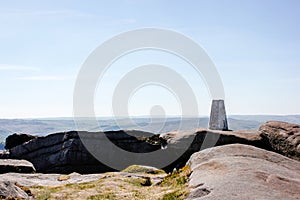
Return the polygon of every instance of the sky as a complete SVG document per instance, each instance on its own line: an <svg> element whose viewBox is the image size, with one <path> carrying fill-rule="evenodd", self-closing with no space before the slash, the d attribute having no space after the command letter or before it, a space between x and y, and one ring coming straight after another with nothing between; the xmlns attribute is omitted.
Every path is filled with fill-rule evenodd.
<svg viewBox="0 0 300 200"><path fill-rule="evenodd" d="M190 0L186 1L156 0L82 1L78 0L25 0L14 0L10 1L0 0L0 118L70 117L73 113L73 95L76 79L82 65L93 50L107 40L121 33L140 28L157 28L173 30L187 36L199 44L206 52L214 63L221 77L225 92L225 106L228 114L280 114L284 115L300 114L299 97L300 84L300 1L294 0L247 0ZM111 65L106 74L100 82L95 93L95 112L97 116L113 116L112 107L112 96L114 89L122 77L136 66L153 63L163 64L175 70L187 80L194 92L198 103L199 115L209 115L211 99L202 77L195 73L190 65L179 58L168 53L151 50L144 50L124 56ZM182 106L174 94L156 85L141 87L133 93L128 106L129 114L133 116L149 115L159 104L167 115L180 115Z"/></svg>

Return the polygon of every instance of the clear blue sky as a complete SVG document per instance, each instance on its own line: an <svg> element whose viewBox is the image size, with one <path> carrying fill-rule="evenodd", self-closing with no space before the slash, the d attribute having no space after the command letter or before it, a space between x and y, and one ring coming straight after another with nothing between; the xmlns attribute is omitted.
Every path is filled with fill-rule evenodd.
<svg viewBox="0 0 300 200"><path fill-rule="evenodd" d="M77 74L82 64L90 53L103 42L116 34L133 29L148 27L165 28L177 31L190 37L202 46L213 60L222 78L225 89L227 112L231 114L299 114L300 90L300 1L294 0L251 0L247 1L239 0L196 0L192 1L138 0L103 1L55 0L28 0L10 1L0 0L0 89L1 93L0 104L0 118L45 117L72 116L73 89ZM151 105L161 104L166 106L167 114L174 115L179 114L176 99L159 88L152 87L136 93L129 108L131 115L148 115ZM102 89L109 95L120 74L119 65L130 67L134 64L157 62L173 65L175 69L183 63L172 56L150 51L129 56L115 65L110 71ZM209 115L209 97L202 80L197 79L189 69L180 72L189 80L199 100L200 114ZM99 116L111 116L111 106L109 97L97 97L96 111Z"/></svg>

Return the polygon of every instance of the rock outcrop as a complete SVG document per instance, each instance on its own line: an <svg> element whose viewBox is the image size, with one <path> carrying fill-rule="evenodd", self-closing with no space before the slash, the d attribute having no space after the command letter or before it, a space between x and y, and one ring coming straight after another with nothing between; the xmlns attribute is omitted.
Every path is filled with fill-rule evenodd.
<svg viewBox="0 0 300 200"><path fill-rule="evenodd" d="M29 141L35 138L37 138L37 136L35 136L27 134L15 134L8 136L6 139L5 145L5 149L10 149L17 146Z"/></svg>
<svg viewBox="0 0 300 200"><path fill-rule="evenodd" d="M28 194L19 187L16 184L16 183L9 181L0 181L0 198L3 199L31 199Z"/></svg>
<svg viewBox="0 0 300 200"><path fill-rule="evenodd" d="M45 137L39 137L31 140L21 145L9 149L11 158L16 159L24 159L30 161L35 167L37 172L46 173L69 173L76 172L85 174L86 173L99 173L111 171L115 171L115 170L101 163L89 153L83 144L79 136L84 137L90 141L103 139L103 137L107 137L110 141L124 150L139 153L151 152L161 148L161 144L153 144L153 142L148 142L149 138L153 137L154 135L150 133L138 131L125 131L97 132L81 132L71 131L71 132L51 134ZM114 151L109 153L114 157Z"/></svg>
<svg viewBox="0 0 300 200"><path fill-rule="evenodd" d="M183 154L175 161L163 169L168 172L172 172L174 168L179 168L185 165L187 161L193 153L197 152L201 149L208 148L216 145L220 145L236 143L248 144L260 147L264 146L258 131L216 131L204 129L196 131L183 131L166 133L159 136L150 133L138 131L125 131L99 132L95 133L83 132L71 132L52 134L45 137L39 137L31 140L23 144L10 149L10 157L14 159L24 159L32 162L35 167L37 172L46 173L70 173L74 172L83 173L101 173L115 170L101 163L88 152L80 139L78 133L87 137L93 140L97 139L101 140L101 137L107 136L114 144L127 151L141 153L151 152L167 146L171 153L182 152ZM111 152L112 156L114 152Z"/></svg>
<svg viewBox="0 0 300 200"><path fill-rule="evenodd" d="M187 163L190 167L192 171L189 182L189 186L191 190L188 200L200 199L207 200L221 200L226 199L235 200L246 199L253 200L258 199L271 200L275 199L280 200L295 200L300 198L300 162L286 157L279 154L251 146L238 144L232 144L223 146L210 148L194 154Z"/></svg>
<svg viewBox="0 0 300 200"><path fill-rule="evenodd" d="M33 164L28 161L24 160L20 160L6 159L0 159L0 174L12 172L21 173L33 173L35 172L35 168L34 168Z"/></svg>
<svg viewBox="0 0 300 200"><path fill-rule="evenodd" d="M274 151L294 159L299 160L300 160L300 125L287 123L285 122L274 121L270 121L262 125L259 129L260 133L261 131L261 136L272 149Z"/></svg>
<svg viewBox="0 0 300 200"><path fill-rule="evenodd" d="M9 152L6 150L0 150L0 159L9 159L10 157Z"/></svg>
<svg viewBox="0 0 300 200"><path fill-rule="evenodd" d="M175 149L171 152L176 152L182 149L187 149L176 161L172 163L168 166L163 169L168 172L169 172L176 168L178 169L184 166L189 159L192 154L201 150L215 146L238 143L245 144L268 149L268 146L266 146L260 135L260 132L256 131L222 131L214 130L200 129L196 131L177 131L166 133L160 136L167 141L167 148Z"/></svg>
<svg viewBox="0 0 300 200"><path fill-rule="evenodd" d="M236 143L250 145L275 152L300 160L300 140L299 125L291 124L280 122L269 122L262 125L258 131L252 131L248 130L242 131L224 131L204 129L200 129L193 131L175 131L159 135L155 135L151 133L139 131L121 131L99 132L79 132L73 131L69 132L52 134L45 137L39 137L29 140L22 144L9 149L10 154L7 154L5 158L9 155L10 159L24 159L30 161L34 165L37 172L46 173L69 173L76 172L85 174L88 173L101 173L115 170L98 161L85 147L82 142L82 135L90 141L98 140L102 141L105 136L113 143L124 150L137 153L146 153L155 151L162 148L167 148L164 156L179 158L176 160L172 160L169 165L162 168L167 172L172 172L174 168L178 169L184 166L192 154L201 150L212 147ZM116 157L117 153L109 150L109 156ZM102 145L98 145L97 148L105 148L104 141ZM142 164L138 162L131 164Z"/></svg>

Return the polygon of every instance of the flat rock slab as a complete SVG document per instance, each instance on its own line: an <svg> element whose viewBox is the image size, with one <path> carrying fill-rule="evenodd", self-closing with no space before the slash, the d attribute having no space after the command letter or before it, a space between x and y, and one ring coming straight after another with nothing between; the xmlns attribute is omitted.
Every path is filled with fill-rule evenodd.
<svg viewBox="0 0 300 200"><path fill-rule="evenodd" d="M132 173L122 172L109 172L111 173L91 174L84 174L84 175L77 173L72 173L68 175L54 174L44 174L40 173L32 174L8 173L4 174L0 174L0 180L5 181L12 181L17 183L20 185L28 187L37 186L59 186L67 184L74 184L85 183L94 181L111 176L118 176L118 175L126 177L141 178L147 177L147 174ZM154 184L162 181L166 174L162 174L152 175L150 173L151 180Z"/></svg>
<svg viewBox="0 0 300 200"><path fill-rule="evenodd" d="M202 136L203 138L209 135L217 135L217 140L215 141L223 142L219 140L225 137L230 139L231 138L236 138L236 140L232 142L238 141L240 140L252 142L260 142L262 139L260 135L260 132L255 130L243 130L231 131L211 130L203 128L200 128L196 130L174 131L162 134L159 136L166 140L168 144L175 144L179 143L179 142L191 137L200 137Z"/></svg>
<svg viewBox="0 0 300 200"><path fill-rule="evenodd" d="M58 186L67 184L82 183L94 181L99 179L105 177L105 174L91 174L83 175L76 173L72 173L68 175L68 179L62 180L60 179L62 175L60 174L43 174L39 173L33 174L8 173L4 174L0 174L0 180L5 181L12 181L16 182L20 185L28 187L37 186Z"/></svg>
<svg viewBox="0 0 300 200"><path fill-rule="evenodd" d="M24 160L5 159L0 159L0 172L1 174L6 173L12 172L23 173L33 173L35 172L35 168L34 168L33 164L28 161Z"/></svg>
<svg viewBox="0 0 300 200"><path fill-rule="evenodd" d="M190 178L189 185L191 192L187 199L192 200L196 199L203 200L238 200L243 199L254 200L258 199L271 200L275 199L290 200L300 199L300 162L286 157L279 154L251 146L239 144L232 144L223 146L210 148L197 153L193 154L188 163L192 171Z"/></svg>

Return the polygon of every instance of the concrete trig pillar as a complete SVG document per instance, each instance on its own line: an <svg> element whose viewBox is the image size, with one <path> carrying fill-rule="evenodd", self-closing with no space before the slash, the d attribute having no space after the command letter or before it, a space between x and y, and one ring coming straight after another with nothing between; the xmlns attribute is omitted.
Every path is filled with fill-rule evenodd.
<svg viewBox="0 0 300 200"><path fill-rule="evenodd" d="M224 100L213 100L212 103L211 107L211 111L209 125L209 129L214 130L228 130L228 126L226 113L225 108Z"/></svg>

